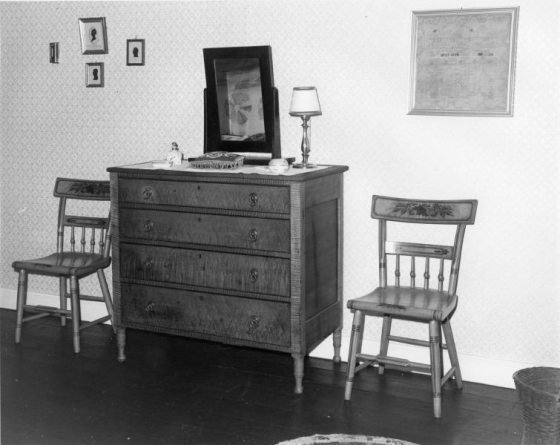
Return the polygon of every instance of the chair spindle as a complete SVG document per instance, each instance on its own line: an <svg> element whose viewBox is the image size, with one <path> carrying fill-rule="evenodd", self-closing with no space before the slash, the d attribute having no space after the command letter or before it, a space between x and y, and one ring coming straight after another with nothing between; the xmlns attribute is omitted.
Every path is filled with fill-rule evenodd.
<svg viewBox="0 0 560 445"><path fill-rule="evenodd" d="M75 251L75 245L76 241L75 234L75 229L72 225L71 230L71 236L70 240L71 252L74 253Z"/></svg>
<svg viewBox="0 0 560 445"><path fill-rule="evenodd" d="M428 257L425 257L425 262L424 281L424 289L429 289L430 273L430 261Z"/></svg>
<svg viewBox="0 0 560 445"><path fill-rule="evenodd" d="M400 255L397 254L396 256L395 267L395 285L396 287L400 287L400 274L401 276L400 269Z"/></svg>
<svg viewBox="0 0 560 445"><path fill-rule="evenodd" d="M415 266L416 262L416 258L415 256L411 256L410 276L411 277L410 282L410 286L411 288L415 288L416 270Z"/></svg>
<svg viewBox="0 0 560 445"><path fill-rule="evenodd" d="M84 227L82 227L81 232L81 237L80 241L81 249L81 253L85 253L86 239L86 228Z"/></svg>
<svg viewBox="0 0 560 445"><path fill-rule="evenodd" d="M444 259L440 259L440 264L438 278L438 291L441 292L443 291L444 279Z"/></svg>
<svg viewBox="0 0 560 445"><path fill-rule="evenodd" d="M91 230L90 247L90 253L95 253L96 239L96 230L94 229Z"/></svg>

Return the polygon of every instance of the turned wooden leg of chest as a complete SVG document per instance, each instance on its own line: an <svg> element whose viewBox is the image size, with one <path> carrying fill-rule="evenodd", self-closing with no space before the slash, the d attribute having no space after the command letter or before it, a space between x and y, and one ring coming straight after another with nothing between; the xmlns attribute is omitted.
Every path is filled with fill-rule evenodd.
<svg viewBox="0 0 560 445"><path fill-rule="evenodd" d="M292 354L294 365L295 389L295 394L299 394L303 393L303 386L302 381L303 383L304 369L304 354Z"/></svg>

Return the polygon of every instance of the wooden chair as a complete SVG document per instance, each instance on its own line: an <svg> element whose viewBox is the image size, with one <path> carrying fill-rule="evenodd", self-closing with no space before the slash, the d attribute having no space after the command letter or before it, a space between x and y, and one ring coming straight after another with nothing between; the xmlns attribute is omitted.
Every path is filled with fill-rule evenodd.
<svg viewBox="0 0 560 445"><path fill-rule="evenodd" d="M347 306L354 313L349 354L345 399L350 400L355 373L371 365L378 364L379 374L383 374L385 367L409 371L417 371L431 374L433 394L433 411L436 418L441 417L441 388L447 380L454 376L458 388L462 388L462 379L450 321L456 309L458 298L456 293L464 234L466 225L474 223L477 206L477 200L445 201L433 201L393 198L373 195L371 216L379 221L378 233L379 245L379 274L380 286L365 296L347 301ZM456 226L453 245L440 245L420 243L387 241L387 222L427 224ZM365 315L383 318L379 355L369 355L361 352ZM430 348L430 364L417 363L387 355L390 341ZM429 341L392 335L391 326L393 318L429 324ZM408 286L401 284L401 266L405 266L402 257L410 257L410 277ZM437 262L437 289L430 288L431 266L433 262ZM388 260L395 267L394 285L390 286L387 282ZM417 261L423 262L423 282L417 287L416 279ZM443 349L447 349L451 366L448 372L443 376ZM449 280L444 290L444 282L446 274ZM445 344L441 336L442 329L445 339Z"/></svg>
<svg viewBox="0 0 560 445"><path fill-rule="evenodd" d="M60 315L62 327L66 325L66 318L70 317L72 321L74 353L80 353L80 330L113 319L113 308L110 293L103 270L111 264L110 252L111 242L110 217L75 216L67 214L67 200L110 201L109 181L100 181L58 178L55 183L54 196L60 198L59 203L57 245L57 252L38 259L18 261L13 262L12 267L19 273L17 303L15 341L21 343L22 323L51 315ZM27 295L28 275L45 275L59 278L60 298L60 308L27 305ZM108 315L87 323L81 323L80 300L100 301L105 303ZM80 294L79 280L95 273L97 274L103 297ZM67 310L67 298L71 300L71 310ZM36 314L24 317L24 312L32 312ZM68 281L70 289L68 294Z"/></svg>

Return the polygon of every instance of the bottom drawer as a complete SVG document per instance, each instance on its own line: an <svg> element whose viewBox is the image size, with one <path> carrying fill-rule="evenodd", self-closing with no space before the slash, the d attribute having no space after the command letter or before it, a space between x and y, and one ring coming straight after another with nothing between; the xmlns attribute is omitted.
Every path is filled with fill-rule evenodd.
<svg viewBox="0 0 560 445"><path fill-rule="evenodd" d="M237 297L209 294L173 289L122 283L121 310L123 324L135 327L148 327L182 333L187 336L194 333L200 336L208 335L223 337L231 341L236 339L286 347L290 346L290 310L289 303L256 300Z"/></svg>

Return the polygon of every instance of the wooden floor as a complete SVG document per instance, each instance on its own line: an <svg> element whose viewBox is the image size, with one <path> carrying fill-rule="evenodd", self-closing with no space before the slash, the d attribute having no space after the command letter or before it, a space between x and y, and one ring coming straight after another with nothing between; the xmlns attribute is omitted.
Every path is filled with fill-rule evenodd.
<svg viewBox="0 0 560 445"><path fill-rule="evenodd" d="M303 395L293 394L292 359L288 355L130 330L127 339L127 362L117 363L115 336L108 325L98 326L82 332L82 352L76 356L72 351L70 326L62 329L54 317L24 324L23 343L15 346L13 339L15 312L0 309L1 333L1 445L158 444L271 444L297 437L319 433L351 433L385 436L411 441L422 445L453 444L515 445L521 443L522 421L515 391L466 382L464 390L458 391L451 385L443 392L443 419L435 420L432 416L430 382L428 377L391 371L380 377L373 369L365 370L356 378L352 401L344 402L345 364L336 366L327 360L309 358L306 362Z"/></svg>

